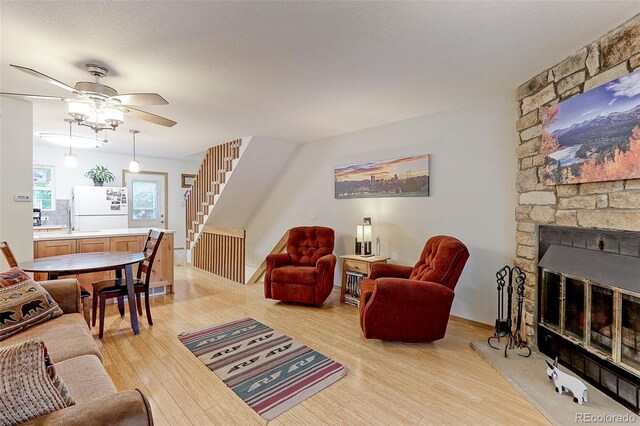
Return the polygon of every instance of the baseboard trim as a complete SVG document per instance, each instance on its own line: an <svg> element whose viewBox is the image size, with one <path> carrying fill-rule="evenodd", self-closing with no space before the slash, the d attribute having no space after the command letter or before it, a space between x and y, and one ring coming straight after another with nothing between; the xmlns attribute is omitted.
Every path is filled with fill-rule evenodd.
<svg viewBox="0 0 640 426"><path fill-rule="evenodd" d="M455 321L463 323L484 329L493 331L494 327L495 326L472 320L466 318L460 317L454 315L450 315L450 319L454 320Z"/></svg>

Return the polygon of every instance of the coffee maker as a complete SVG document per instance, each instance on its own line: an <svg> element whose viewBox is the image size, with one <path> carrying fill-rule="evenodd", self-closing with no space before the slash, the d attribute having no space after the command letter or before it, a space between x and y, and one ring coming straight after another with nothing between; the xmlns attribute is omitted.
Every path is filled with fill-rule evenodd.
<svg viewBox="0 0 640 426"><path fill-rule="evenodd" d="M41 214L41 209L35 208L33 208L33 226L40 226L42 225Z"/></svg>

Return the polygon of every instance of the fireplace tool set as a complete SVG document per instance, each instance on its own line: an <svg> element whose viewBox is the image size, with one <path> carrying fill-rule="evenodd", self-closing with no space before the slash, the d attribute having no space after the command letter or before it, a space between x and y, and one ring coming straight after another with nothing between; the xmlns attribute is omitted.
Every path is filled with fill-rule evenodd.
<svg viewBox="0 0 640 426"><path fill-rule="evenodd" d="M498 345L503 337L507 340L504 350L504 356L508 358L508 352L511 348L524 352L517 354L523 357L529 357L531 354L531 350L523 339L522 331L523 325L523 307L525 282L526 274L518 267L513 267L505 266L496 273L498 298L498 317L495 322L494 335L488 338L488 345L496 350L500 349L491 343L495 339ZM512 297L515 283L518 303L517 308L515 333L513 330L513 320ZM505 285L506 287L506 316L505 313Z"/></svg>

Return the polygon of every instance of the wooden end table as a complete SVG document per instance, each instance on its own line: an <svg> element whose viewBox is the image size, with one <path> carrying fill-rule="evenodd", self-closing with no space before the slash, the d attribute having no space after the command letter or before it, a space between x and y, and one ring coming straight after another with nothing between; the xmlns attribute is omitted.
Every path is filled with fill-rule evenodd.
<svg viewBox="0 0 640 426"><path fill-rule="evenodd" d="M380 256L373 256L365 257L355 254L349 254L345 255L339 256L343 260L341 293L340 302L354 305L354 303L345 302L345 298L347 287L347 277L357 280L357 288L359 288L359 284L361 280L367 277L371 274L371 268L374 263L386 263L391 258ZM359 293L357 297L349 296L349 300L357 302L359 299Z"/></svg>

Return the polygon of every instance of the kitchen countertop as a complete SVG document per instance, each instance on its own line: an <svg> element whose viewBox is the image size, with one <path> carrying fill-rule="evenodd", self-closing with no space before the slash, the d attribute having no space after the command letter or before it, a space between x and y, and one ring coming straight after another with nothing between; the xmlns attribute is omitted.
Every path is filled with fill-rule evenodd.
<svg viewBox="0 0 640 426"><path fill-rule="evenodd" d="M63 229L63 226L61 225L42 225L38 226L33 226L34 231L35 230L52 229Z"/></svg>
<svg viewBox="0 0 640 426"><path fill-rule="evenodd" d="M66 232L47 232L45 233L35 232L33 238L34 241L62 240L69 239L95 238L108 237L130 236L133 235L147 235L149 231L149 228L129 228L125 229L113 229L89 231L75 231L70 234ZM164 230L165 233L170 234L176 233L174 230Z"/></svg>

